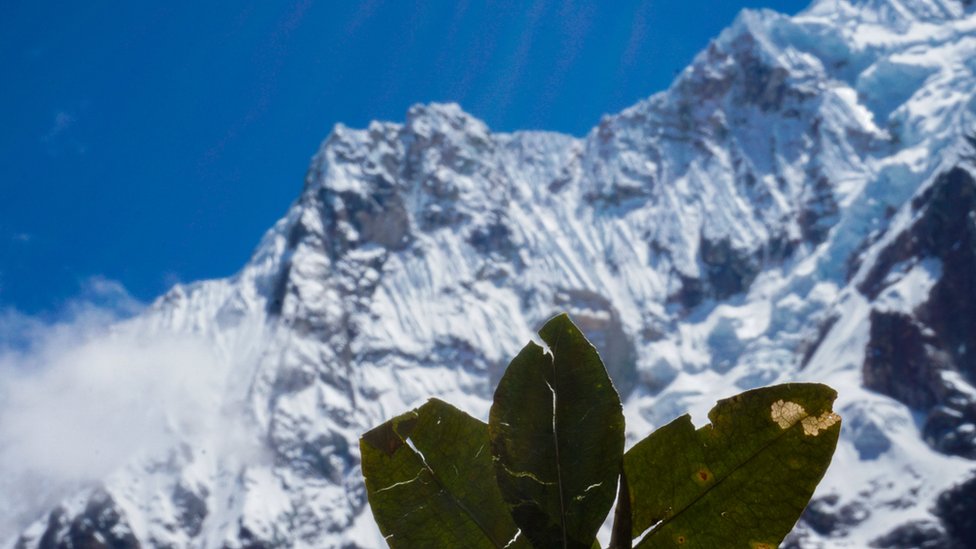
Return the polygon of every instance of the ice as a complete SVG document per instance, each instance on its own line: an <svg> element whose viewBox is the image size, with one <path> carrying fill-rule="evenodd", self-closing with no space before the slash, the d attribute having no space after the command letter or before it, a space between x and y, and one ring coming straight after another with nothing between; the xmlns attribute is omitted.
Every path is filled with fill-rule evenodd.
<svg viewBox="0 0 976 549"><path fill-rule="evenodd" d="M841 445L818 495L830 512L850 514L854 523L827 536L808 529L804 547L863 547L901 523L927 519L938 494L973 468L971 461L937 453L921 438L916 410L860 386L872 311L914 312L944 274L945 264L918 256L892 267L876 300L858 289L871 269L918 215L911 202L966 153L963 138L975 128L976 15L947 0L820 0L794 18L767 11L746 11L679 75L670 89L605 118L583 139L546 132L496 133L454 104L417 105L406 114L406 123L376 122L364 130L337 125L313 159L300 197L258 245L249 263L234 277L176 287L124 328L135 333L200 338L216 356L217 367L184 380L187 394L204 394L207 406L190 421L174 409L165 444L133 455L98 478L144 546L240 547L249 539L292 547L381 546L381 537L370 517L359 472L358 436L379 423L436 396L486 420L493 387L507 363L550 316L568 309L614 349L602 349L632 385L624 403L630 444L686 411L701 426L716 400L759 385L796 380L827 382L840 392L836 409L844 418ZM48 524L40 513L0 532L0 540L24 534L25 547L36 547ZM70 517L83 516L91 486L57 492ZM199 529L184 510L185 491L195 493L207 508ZM972 398L972 385L950 375L945 381ZM13 517L19 501L1 502ZM162 369L181 357L162 355Z"/></svg>

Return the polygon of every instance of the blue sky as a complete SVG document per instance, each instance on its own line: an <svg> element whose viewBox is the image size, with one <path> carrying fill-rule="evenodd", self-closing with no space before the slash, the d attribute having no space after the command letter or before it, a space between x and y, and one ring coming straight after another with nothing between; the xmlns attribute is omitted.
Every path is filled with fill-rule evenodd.
<svg viewBox="0 0 976 549"><path fill-rule="evenodd" d="M410 104L453 100L496 130L547 129L582 135L605 113L613 113L667 86L677 72L745 7L763 7L796 14L807 1L634 0L513 2L365 0L360 2L262 1L208 2L58 2L5 0L0 8L0 307L34 315L55 314L97 282L116 281L138 300L149 301L175 283L230 275L243 265L263 232L282 215L300 190L308 160L336 122L362 128L372 119L401 120Z"/></svg>

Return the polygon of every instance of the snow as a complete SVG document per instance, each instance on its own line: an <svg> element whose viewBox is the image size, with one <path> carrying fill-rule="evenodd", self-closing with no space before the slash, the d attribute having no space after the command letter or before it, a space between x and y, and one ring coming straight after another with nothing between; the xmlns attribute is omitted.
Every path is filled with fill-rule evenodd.
<svg viewBox="0 0 976 549"><path fill-rule="evenodd" d="M566 309L605 340L625 342L612 358L636 380L624 402L629 444L687 411L700 426L716 400L756 386L794 380L824 381L837 388L844 427L836 458L818 494L838 496L834 508L860 509L857 523L826 538L809 530L809 547L863 547L896 525L929 515L934 497L973 468L972 462L939 454L923 442L914 413L900 403L860 387L872 310L915 311L943 273L938 260L908 261L894 269L874 302L856 290L882 250L912 223L911 201L955 155L960 137L973 128L976 17L947 0L820 0L793 19L769 11L745 12L683 71L669 90L604 119L583 139L546 132L494 133L455 104L414 106L403 124L376 121L363 131L337 125L312 161L303 191L286 215L262 239L248 264L232 278L176 287L125 329L136 333L200 338L212 347L216 365L184 380L186 391L202 395L208 407L186 422L175 409L165 445L139 454L100 477L139 538L185 547L241 547L243 533L295 547L381 546L380 536L369 516L358 466L358 435L435 395L484 420L495 382L508 362L549 316ZM172 494L177 486L191 487L208 508L199 532L193 532ZM38 516L0 537L43 534L47 518ZM83 512L84 494L65 489L62 497L74 517ZM974 394L964 379L950 380L963 394ZM699 282L702 295L690 296L689 279Z"/></svg>

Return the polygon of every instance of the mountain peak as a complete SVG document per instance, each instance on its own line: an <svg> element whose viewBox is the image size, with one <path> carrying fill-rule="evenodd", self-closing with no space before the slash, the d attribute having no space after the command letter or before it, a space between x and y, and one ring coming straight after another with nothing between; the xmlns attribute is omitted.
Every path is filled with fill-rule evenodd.
<svg viewBox="0 0 976 549"><path fill-rule="evenodd" d="M853 18L863 22L875 23L896 28L902 28L914 22L939 23L958 18L973 4L972 0L816 0L803 14L810 15Z"/></svg>
<svg viewBox="0 0 976 549"><path fill-rule="evenodd" d="M453 130L460 130L470 127L477 127L487 129L484 123L466 112L456 102L442 103L433 102L425 104L413 104L406 113L406 125L416 131L424 132L426 127L435 128L443 131L449 128Z"/></svg>
<svg viewBox="0 0 976 549"><path fill-rule="evenodd" d="M402 122L374 122L362 130L338 124L314 156L300 199L267 235L251 264L236 278L193 284L159 301L142 321L153 338L167 330L214 334L231 379L212 399L266 449L253 459L191 446L133 464L105 481L102 495L83 495L28 527L17 549L78 544L74 530L109 540L115 524L128 525L142 547L378 547L384 543L369 515L356 451L359 434L431 396L446 398L478 417L487 414L492 387L508 361L549 316L568 311L600 352L625 402L632 439L688 411L700 419L716 399L762 385L798 379L828 381L839 390L838 411L846 418L835 463L790 547L922 546L951 547L952 519L934 512L941 493L958 494L959 517L971 517L976 496L946 489L972 469L976 452L976 342L971 325L958 321L976 311L976 219L973 177L957 169L960 141L976 121L976 28L969 19L933 24L964 13L963 4L948 0L820 0L798 17L749 10L694 60L670 89L602 121L582 139L540 132L497 134L454 103L413 105ZM894 358L899 371L923 376L924 399L911 390L912 376L888 376L882 356Z"/></svg>

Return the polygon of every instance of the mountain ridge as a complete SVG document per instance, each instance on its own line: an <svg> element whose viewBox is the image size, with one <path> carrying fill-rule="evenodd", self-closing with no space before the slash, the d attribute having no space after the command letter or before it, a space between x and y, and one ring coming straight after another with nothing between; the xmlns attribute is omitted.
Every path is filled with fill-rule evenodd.
<svg viewBox="0 0 976 549"><path fill-rule="evenodd" d="M838 408L846 423L835 464L789 544L796 547L951 546L965 530L965 498L950 488L971 475L976 367L959 346L971 344L947 320L972 309L976 292L964 282L972 240L927 239L936 226L969 228L976 211L964 198L974 185L968 137L975 129L976 20L970 6L946 0L820 1L795 17L747 10L697 57L669 89L603 120L583 138L534 131L496 134L456 105L419 105L409 109L404 123L375 122L358 131L338 124L313 158L298 200L264 237L247 265L231 278L176 287L154 303L146 314L114 328L118 334L182 333L203 339L216 349L211 426L205 433L175 427L167 449L144 452L94 487L85 489L10 537L16 549L66 547L96 542L108 547L371 547L383 544L369 516L358 470L357 438L365 429L432 396L447 399L484 418L493 385L510 358L551 314L568 311L600 350L625 401L629 442L690 408L698 423L716 398L755 386L793 379L825 381L842 390ZM885 346L890 331L910 335ZM921 383L901 383L917 373Z"/></svg>

